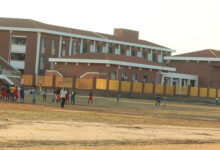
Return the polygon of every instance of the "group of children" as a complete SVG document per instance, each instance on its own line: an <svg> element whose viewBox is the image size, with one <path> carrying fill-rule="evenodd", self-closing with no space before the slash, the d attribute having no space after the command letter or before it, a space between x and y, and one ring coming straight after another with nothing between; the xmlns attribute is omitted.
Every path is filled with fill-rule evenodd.
<svg viewBox="0 0 220 150"><path fill-rule="evenodd" d="M19 97L20 94L20 102L24 102L24 90L22 85L22 87L18 87L14 85L4 84L3 84L0 89L1 91L1 99L4 100L9 101L9 100L13 102L14 100L16 103Z"/></svg>
<svg viewBox="0 0 220 150"><path fill-rule="evenodd" d="M156 104L154 105L159 106L160 106L161 100L162 99L163 101L163 106L166 106L167 98L165 94L163 97L160 96L162 95L157 94L156 97Z"/></svg>

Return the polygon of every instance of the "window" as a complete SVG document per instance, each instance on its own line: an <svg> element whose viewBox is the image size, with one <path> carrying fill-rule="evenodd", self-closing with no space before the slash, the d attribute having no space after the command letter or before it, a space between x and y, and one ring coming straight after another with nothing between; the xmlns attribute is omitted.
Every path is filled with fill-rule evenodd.
<svg viewBox="0 0 220 150"><path fill-rule="evenodd" d="M131 56L135 56L135 50L131 50Z"/></svg>
<svg viewBox="0 0 220 150"><path fill-rule="evenodd" d="M99 46L96 45L95 48L95 52L98 53L99 51Z"/></svg>
<svg viewBox="0 0 220 150"><path fill-rule="evenodd" d="M41 43L41 48L45 48L45 40L46 39L42 38Z"/></svg>
<svg viewBox="0 0 220 150"><path fill-rule="evenodd" d="M90 52L95 53L95 49L94 45L90 45Z"/></svg>
<svg viewBox="0 0 220 150"><path fill-rule="evenodd" d="M74 41L73 48L73 54L76 54L77 52L77 45Z"/></svg>
<svg viewBox="0 0 220 150"><path fill-rule="evenodd" d="M163 59L162 55L158 55L158 63L163 63Z"/></svg>
<svg viewBox="0 0 220 150"><path fill-rule="evenodd" d="M53 70L54 68L54 63L52 61L50 64L50 70Z"/></svg>
<svg viewBox="0 0 220 150"><path fill-rule="evenodd" d="M131 51L129 50L126 51L126 56L131 56Z"/></svg>
<svg viewBox="0 0 220 150"><path fill-rule="evenodd" d="M147 75L144 75L142 79L142 80L145 84L147 81Z"/></svg>
<svg viewBox="0 0 220 150"><path fill-rule="evenodd" d="M55 40L52 40L52 43L51 48L54 49L55 49Z"/></svg>
<svg viewBox="0 0 220 150"><path fill-rule="evenodd" d="M148 53L148 60L151 61L152 61L152 54L150 53Z"/></svg>
<svg viewBox="0 0 220 150"><path fill-rule="evenodd" d="M108 53L108 50L106 46L105 45L102 49L103 54L104 53Z"/></svg>
<svg viewBox="0 0 220 150"><path fill-rule="evenodd" d="M25 59L25 54L21 53L11 53L11 60L17 60L24 61Z"/></svg>
<svg viewBox="0 0 220 150"><path fill-rule="evenodd" d="M122 73L121 76L122 81L126 81L128 78L126 74L127 73Z"/></svg>
<svg viewBox="0 0 220 150"><path fill-rule="evenodd" d="M52 47L51 52L52 57L55 57L55 40L52 40L51 49Z"/></svg>
<svg viewBox="0 0 220 150"><path fill-rule="evenodd" d="M12 37L12 44L25 45L26 45L26 38L22 37Z"/></svg>
<svg viewBox="0 0 220 150"><path fill-rule="evenodd" d="M111 80L116 80L116 72L111 72Z"/></svg>
<svg viewBox="0 0 220 150"><path fill-rule="evenodd" d="M209 87L212 88L213 86L212 81L209 82Z"/></svg>
<svg viewBox="0 0 220 150"><path fill-rule="evenodd" d="M82 53L86 53L87 51L87 44L83 44L82 51Z"/></svg>
<svg viewBox="0 0 220 150"><path fill-rule="evenodd" d="M115 54L120 55L121 53L120 49L116 48L115 50Z"/></svg>
<svg viewBox="0 0 220 150"><path fill-rule="evenodd" d="M110 47L108 47L108 52L109 54L112 53L112 48Z"/></svg>
<svg viewBox="0 0 220 150"><path fill-rule="evenodd" d="M156 59L156 54L153 53L152 56L152 61L154 61L155 63Z"/></svg>
<svg viewBox="0 0 220 150"><path fill-rule="evenodd" d="M138 53L137 51L137 56L141 58L143 57L143 54L140 50Z"/></svg>
<svg viewBox="0 0 220 150"><path fill-rule="evenodd" d="M210 74L213 75L214 68L211 66L210 67Z"/></svg>
<svg viewBox="0 0 220 150"><path fill-rule="evenodd" d="M121 55L125 54L124 53L124 49L121 49L120 52Z"/></svg>
<svg viewBox="0 0 220 150"><path fill-rule="evenodd" d="M137 74L132 74L132 81L135 82L137 81Z"/></svg>
<svg viewBox="0 0 220 150"><path fill-rule="evenodd" d="M44 61L44 57L42 55L40 58L40 63L42 63L43 65Z"/></svg>
<svg viewBox="0 0 220 150"><path fill-rule="evenodd" d="M62 56L66 56L66 41L62 41Z"/></svg>

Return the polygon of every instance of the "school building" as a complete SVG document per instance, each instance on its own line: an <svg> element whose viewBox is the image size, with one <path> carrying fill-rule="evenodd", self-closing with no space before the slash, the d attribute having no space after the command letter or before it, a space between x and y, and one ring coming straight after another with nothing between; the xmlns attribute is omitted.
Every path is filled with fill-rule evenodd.
<svg viewBox="0 0 220 150"><path fill-rule="evenodd" d="M187 76L184 74L176 74L176 68L165 64L164 57L171 56L171 53L176 51L169 48L144 40L139 39L139 32L131 30L119 28L115 29L113 35L91 31L87 31L51 25L28 19L0 18L0 56L6 65L3 65L3 70L10 70L19 71L24 75L31 75L35 74L36 76L55 75L62 77L91 78L97 77L96 78L126 81L157 83L163 84L166 80L167 83L173 84L173 82L167 80L172 72L173 81L185 77L188 82L197 82L196 76ZM177 84L181 85L182 81L178 80ZM6 68L10 64L12 69Z"/></svg>
<svg viewBox="0 0 220 150"><path fill-rule="evenodd" d="M198 76L198 86L200 87L219 88L220 88L220 51L211 49L204 49L206 50L201 50L183 54L172 56L167 56L163 59L167 62L167 66L176 68L176 72L183 74L187 74L194 75ZM191 84L195 84L194 81L191 81Z"/></svg>

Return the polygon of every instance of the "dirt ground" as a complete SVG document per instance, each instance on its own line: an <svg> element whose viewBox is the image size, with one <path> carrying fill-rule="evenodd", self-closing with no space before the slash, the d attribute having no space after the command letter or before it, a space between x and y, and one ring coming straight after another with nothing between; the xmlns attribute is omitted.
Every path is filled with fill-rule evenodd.
<svg viewBox="0 0 220 150"><path fill-rule="evenodd" d="M215 143L216 141L220 141L220 129L216 128L204 128L186 127L155 125L113 125L97 123L74 122L70 120L66 122L56 121L35 121L12 120L8 121L0 121L0 143L3 145L8 146L12 145L17 146L29 146L28 143L35 146L40 145L45 145L41 143L46 143L50 145L58 145L62 143L65 148L61 147L59 148L63 149L73 149L75 146L65 146L66 145L76 144L77 143L81 145L79 149L85 149L84 145L88 145L97 146L102 146L119 145L127 144L132 143L136 144L135 149L149 148L149 146L137 145L145 143L152 144L164 144L164 142L173 143L185 144L190 143L190 144L199 143ZM52 146L41 146L38 148L45 149L53 149ZM112 146L108 148L116 149L121 147ZM161 147L166 146L167 144ZM128 149L129 147L125 148Z"/></svg>
<svg viewBox="0 0 220 150"><path fill-rule="evenodd" d="M114 150L119 150L123 149L128 150L174 150L219 150L220 144L220 128L216 127L184 126L167 125L163 122L159 125L155 125L145 122L141 124L133 123L125 124L122 119L119 123L110 124L112 123L88 121L91 120L86 118L79 120L74 120L75 116L73 115L78 113L79 117L92 117L91 111L73 110L68 108L62 110L59 108L49 106L12 104L8 103L0 103L0 149L11 150L9 149L34 150L56 150L60 149L65 150L95 150L99 149ZM115 113L113 118L109 117L113 114L94 111L94 115L99 115L103 117L108 117L114 122L122 116L132 121L130 117L135 115ZM218 123L216 120L205 120L213 124ZM201 121L195 118L194 122L199 122ZM213 111L218 111L218 109L210 109ZM142 116L134 116L137 118L142 118ZM193 124L193 120L189 120L191 124ZM66 119L58 119L63 117ZM182 121L186 121L183 118Z"/></svg>

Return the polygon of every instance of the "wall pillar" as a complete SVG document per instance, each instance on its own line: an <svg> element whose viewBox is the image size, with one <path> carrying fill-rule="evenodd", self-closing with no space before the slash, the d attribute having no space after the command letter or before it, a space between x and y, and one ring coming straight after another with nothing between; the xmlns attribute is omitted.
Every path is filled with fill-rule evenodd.
<svg viewBox="0 0 220 150"><path fill-rule="evenodd" d="M41 34L42 33L37 33L37 42L36 55L35 69L35 75L37 76L38 75L39 67L39 62L40 48Z"/></svg>
<svg viewBox="0 0 220 150"><path fill-rule="evenodd" d="M69 48L69 56L71 56L72 50L72 37L70 37Z"/></svg>
<svg viewBox="0 0 220 150"><path fill-rule="evenodd" d="M58 57L61 57L61 53L62 43L62 36L60 36L59 44Z"/></svg>

